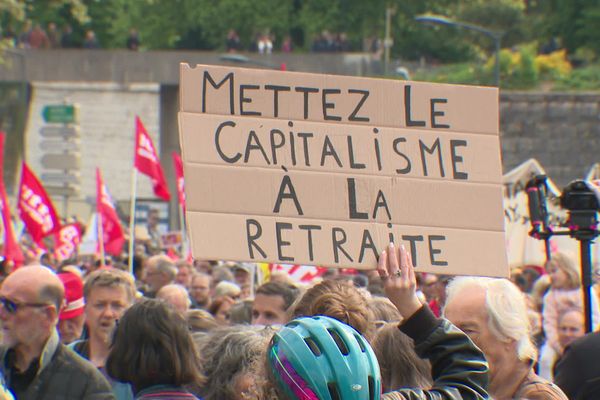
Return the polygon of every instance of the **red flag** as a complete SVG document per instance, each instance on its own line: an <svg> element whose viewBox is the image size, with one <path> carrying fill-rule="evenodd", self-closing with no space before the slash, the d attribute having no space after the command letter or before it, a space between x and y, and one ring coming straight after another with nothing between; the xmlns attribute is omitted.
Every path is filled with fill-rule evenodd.
<svg viewBox="0 0 600 400"><path fill-rule="evenodd" d="M63 226L55 235L55 247L54 254L57 261L61 262L69 259L75 255L78 246L81 241L81 230L79 224L75 223L71 223Z"/></svg>
<svg viewBox="0 0 600 400"><path fill-rule="evenodd" d="M176 176L176 181L178 194L178 198L180 206L185 210L185 200L184 183L184 179L183 164L181 159L177 152L173 152L172 155L174 164L174 168Z"/></svg>
<svg viewBox="0 0 600 400"><path fill-rule="evenodd" d="M102 227L102 233L103 237L98 239L103 241L105 252L112 255L117 256L121 254L125 239L119 219L111 197L104 183L99 168L96 169L97 181L97 212L101 219Z"/></svg>
<svg viewBox="0 0 600 400"><path fill-rule="evenodd" d="M134 165L137 170L151 178L155 195L167 201L170 201L170 195L161 165L156 151L151 138L147 132L139 117L136 117L136 133L135 156Z"/></svg>
<svg viewBox="0 0 600 400"><path fill-rule="evenodd" d="M18 198L18 206L19 214L32 238L36 244L40 244L42 239L46 236L58 231L61 227L59 219L52 202L38 179L24 162L22 168L21 180Z"/></svg>
<svg viewBox="0 0 600 400"><path fill-rule="evenodd" d="M4 132L0 132L0 210L2 215L4 238L3 255L5 259L13 261L16 267L22 265L24 261L24 256L16 238L14 231L5 187L3 177L3 162L4 150L5 136Z"/></svg>

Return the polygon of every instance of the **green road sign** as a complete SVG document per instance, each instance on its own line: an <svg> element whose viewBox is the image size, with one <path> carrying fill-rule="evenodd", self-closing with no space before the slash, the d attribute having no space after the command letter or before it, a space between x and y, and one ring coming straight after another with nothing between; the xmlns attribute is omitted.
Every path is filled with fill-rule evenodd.
<svg viewBox="0 0 600 400"><path fill-rule="evenodd" d="M48 105L43 108L42 115L46 123L61 123L65 124L70 123L75 123L77 118L77 111L75 105Z"/></svg>

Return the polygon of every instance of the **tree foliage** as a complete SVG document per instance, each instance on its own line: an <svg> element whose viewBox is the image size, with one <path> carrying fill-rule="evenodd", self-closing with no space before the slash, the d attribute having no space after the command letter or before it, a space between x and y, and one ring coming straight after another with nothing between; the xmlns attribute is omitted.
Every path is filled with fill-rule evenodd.
<svg viewBox="0 0 600 400"><path fill-rule="evenodd" d="M53 20L59 25L70 24L75 28L75 33L81 37L88 28L94 30L104 48L123 48L130 28L136 28L139 32L143 49L190 49L223 50L227 32L231 29L237 30L243 46L247 49L254 43L257 35L268 32L275 37L277 46L285 36L292 35L296 49L309 50L315 37L324 31L346 34L354 50L362 50L363 39L384 37L386 8L393 10L391 29L393 41L392 56L417 60L422 57L442 61L462 61L492 52L493 42L480 34L446 26L429 26L415 22L415 17L422 14L439 14L455 20L476 24L491 30L504 32L502 45L509 47L521 42L537 41L540 45L554 37L572 53L582 48L598 53L600 49L600 3L596 0L447 0L421 0L417 1L389 0L134 0L0 0L2 28L12 24L18 27L26 19L31 19L44 25Z"/></svg>

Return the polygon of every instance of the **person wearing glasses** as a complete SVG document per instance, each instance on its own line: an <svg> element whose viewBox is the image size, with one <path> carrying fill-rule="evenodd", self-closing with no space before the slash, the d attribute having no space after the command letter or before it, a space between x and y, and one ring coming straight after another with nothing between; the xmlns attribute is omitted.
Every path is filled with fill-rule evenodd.
<svg viewBox="0 0 600 400"><path fill-rule="evenodd" d="M0 348L0 371L6 380L7 386L18 400L73 399L114 399L110 386L107 381L94 366L69 350L60 341L57 331L60 310L64 299L64 290L62 282L53 271L41 266L30 266L20 268L8 276L0 288L0 318L3 336Z"/></svg>

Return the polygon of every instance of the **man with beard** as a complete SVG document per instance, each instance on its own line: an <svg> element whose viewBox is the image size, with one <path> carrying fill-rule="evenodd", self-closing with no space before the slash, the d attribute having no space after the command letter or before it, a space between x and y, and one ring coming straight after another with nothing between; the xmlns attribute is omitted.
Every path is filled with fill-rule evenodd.
<svg viewBox="0 0 600 400"><path fill-rule="evenodd" d="M102 372L111 384L115 396L118 400L125 399L133 399L133 395L129 385L115 381L109 378L105 371L105 364L109 354L113 332L118 321L127 309L133 304L135 297L135 286L132 277L125 272L115 269L100 269L95 271L86 278L84 286L85 310L89 339L83 341L75 342L72 347L78 354L87 359Z"/></svg>
<svg viewBox="0 0 600 400"><path fill-rule="evenodd" d="M109 384L99 371L86 361L76 356L60 342L57 330L58 319L64 296L63 282L49 269L41 266L29 266L20 268L9 275L0 287L0 318L2 322L3 337L0 349L0 372L7 382L7 386L18 400L73 399L113 399Z"/></svg>

